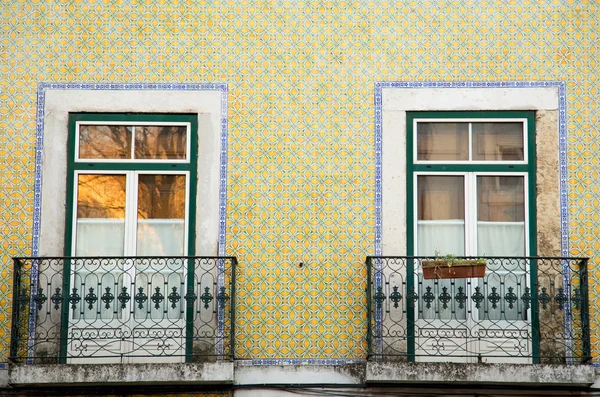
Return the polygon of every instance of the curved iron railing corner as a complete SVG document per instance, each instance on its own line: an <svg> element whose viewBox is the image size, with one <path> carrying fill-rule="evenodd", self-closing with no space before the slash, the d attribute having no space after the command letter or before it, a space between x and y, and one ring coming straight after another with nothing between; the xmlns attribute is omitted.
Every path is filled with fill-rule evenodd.
<svg viewBox="0 0 600 397"><path fill-rule="evenodd" d="M235 316L236 306L235 301L236 291L235 286L237 261L237 257L232 257L232 265L231 272L232 274L230 284L231 282L231 323L230 328L231 326L230 339L230 347L231 351L230 354L230 358L232 361L235 360L235 320L236 322Z"/></svg>
<svg viewBox="0 0 600 397"><path fill-rule="evenodd" d="M9 361L14 362L17 360L20 329L19 325L21 308L20 307L20 299L16 298L21 295L20 279L21 265L19 258L13 258L13 297L11 319L12 319L11 328L11 337L10 344Z"/></svg>
<svg viewBox="0 0 600 397"><path fill-rule="evenodd" d="M588 268L589 258L583 258L580 262L580 282L582 289L582 301L581 309L582 333L583 363L591 363L592 359L591 348L590 321L589 316L589 285Z"/></svg>
<svg viewBox="0 0 600 397"><path fill-rule="evenodd" d="M367 277L366 296L367 318L367 330L366 334L367 348L367 360L371 359L373 355L372 346L372 314L371 316L372 306L371 298L372 296L371 279L372 261L371 256L366 256Z"/></svg>

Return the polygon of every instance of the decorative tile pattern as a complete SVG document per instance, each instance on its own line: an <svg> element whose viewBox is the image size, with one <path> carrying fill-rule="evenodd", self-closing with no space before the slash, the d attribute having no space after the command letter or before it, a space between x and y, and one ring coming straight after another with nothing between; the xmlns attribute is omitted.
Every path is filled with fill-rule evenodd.
<svg viewBox="0 0 600 397"><path fill-rule="evenodd" d="M148 2L115 2L71 0L2 0L0 7L0 198L2 205L2 253L0 279L1 357L6 357L8 347L11 256L33 254L37 82L46 81L92 84L112 82L143 83L228 83L228 154L226 254L239 257L236 355L249 359L354 359L365 357L365 256L375 252L376 224L374 111L374 83L378 81L564 81L567 115L565 176L568 195L560 209L568 211L570 254L592 256L595 270L598 264L600 219L596 215L600 206L596 198L600 180L597 170L598 99L598 41L600 37L599 4L585 0L514 1L346 1L180 0ZM592 318L592 346L599 346L598 312ZM600 281L600 272L592 270L591 285ZM589 299L597 307L600 295L594 290Z"/></svg>

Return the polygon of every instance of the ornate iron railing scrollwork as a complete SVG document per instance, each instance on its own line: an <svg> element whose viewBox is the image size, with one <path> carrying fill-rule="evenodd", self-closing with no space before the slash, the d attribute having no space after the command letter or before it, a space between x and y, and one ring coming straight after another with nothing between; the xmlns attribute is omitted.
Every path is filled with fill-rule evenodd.
<svg viewBox="0 0 600 397"><path fill-rule="evenodd" d="M369 359L419 361L455 361L462 356L466 362L562 363L569 364L589 362L590 346L587 259L555 257L492 257L463 259L484 259L488 267L484 278L424 279L420 263L436 259L425 257L378 257L367 257L368 279L368 345Z"/></svg>
<svg viewBox="0 0 600 397"><path fill-rule="evenodd" d="M235 257L142 257L112 258L107 257L81 258L54 257L50 258L14 258L13 303L10 360L17 363L74 363L135 362L139 358L148 363L148 357L155 357L157 362L166 357L171 361L200 361L233 358L234 351L233 342L234 275Z"/></svg>

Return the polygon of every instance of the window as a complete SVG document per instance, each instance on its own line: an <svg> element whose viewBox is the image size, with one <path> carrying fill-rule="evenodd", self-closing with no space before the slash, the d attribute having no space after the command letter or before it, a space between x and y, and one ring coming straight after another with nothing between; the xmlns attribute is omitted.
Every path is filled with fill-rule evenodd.
<svg viewBox="0 0 600 397"><path fill-rule="evenodd" d="M74 257L64 272L72 288L86 298L74 303L69 314L68 357L77 357L80 349L97 349L99 355L112 356L112 361L118 362L126 355L129 362L135 362L140 345L146 351L155 349L159 352L169 346L170 361L182 360L185 335L185 311L179 298L170 303L165 297L171 292L180 294L185 290L189 263L181 257L194 255L195 194L196 184L196 115L71 114L69 118L69 139L70 155L68 180L67 241L66 256ZM169 257L163 260L148 258L135 260L131 257ZM124 294L131 298L119 301L117 294ZM87 359L70 358L70 362L83 362Z"/></svg>
<svg viewBox="0 0 600 397"><path fill-rule="evenodd" d="M72 210L68 212L67 230L71 235L67 240L66 256L174 256L193 255L194 207L190 204L195 196L196 163L194 154L196 116L169 115L72 114L70 118L72 157L70 162L69 183Z"/></svg>
<svg viewBox="0 0 600 397"><path fill-rule="evenodd" d="M412 255L517 256L523 256L535 253L534 225L526 218L535 212L534 200L527 199L535 196L534 150L533 135L534 116L532 112L410 112L407 117L408 167L408 198L409 234L408 253Z"/></svg>
<svg viewBox="0 0 600 397"><path fill-rule="evenodd" d="M407 116L407 182L408 256L427 256L522 257L535 254L535 198L535 183L534 112L409 112ZM417 335L426 335L430 332L448 327L450 331L447 344L455 347L457 357L464 353L464 349L481 351L486 338L480 338L481 346L467 346L464 341L477 335L489 335L510 326L516 333L527 332L530 315L528 308L509 304L503 299L492 305L487 298L479 306L471 297L478 292L487 297L496 293L503 297L511 295L522 296L526 291L529 270L524 259L509 262L488 260L486 278L479 279L424 280L418 268L415 282L420 295L416 316ZM468 296L463 305L458 298L446 305L441 298L429 303L423 297L429 293L435 296ZM426 345L429 341L425 337L416 345L425 350L439 348Z"/></svg>

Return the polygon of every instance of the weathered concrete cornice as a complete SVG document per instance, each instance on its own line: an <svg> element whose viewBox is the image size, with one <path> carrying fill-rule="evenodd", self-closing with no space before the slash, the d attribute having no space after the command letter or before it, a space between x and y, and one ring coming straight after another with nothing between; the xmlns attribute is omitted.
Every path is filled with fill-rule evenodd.
<svg viewBox="0 0 600 397"><path fill-rule="evenodd" d="M452 384L475 384L479 383L503 385L520 385L533 386L537 385L576 386L589 386L594 383L596 376L594 367L590 365L539 365L517 364L471 364L449 363L411 363L389 362L370 362L367 364L366 379L367 383L425 383Z"/></svg>
<svg viewBox="0 0 600 397"><path fill-rule="evenodd" d="M76 364L54 365L11 365L9 369L8 384L14 387L23 386L47 386L54 385L75 386L98 385L149 384L232 384L234 379L233 362L222 361L213 363L130 364Z"/></svg>

